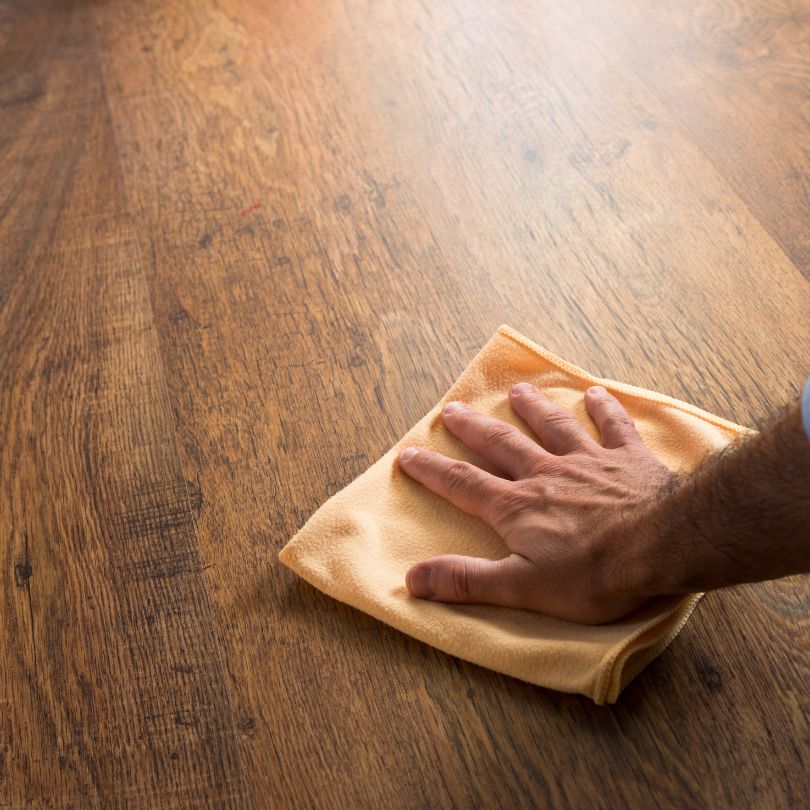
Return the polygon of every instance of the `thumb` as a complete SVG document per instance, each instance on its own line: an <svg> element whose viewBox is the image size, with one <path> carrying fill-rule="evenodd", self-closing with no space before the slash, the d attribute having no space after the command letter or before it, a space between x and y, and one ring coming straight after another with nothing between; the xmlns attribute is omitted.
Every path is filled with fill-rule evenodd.
<svg viewBox="0 0 810 810"><path fill-rule="evenodd" d="M446 555L425 560L412 567L405 576L408 589L413 596L440 602L489 604L512 607L530 607L526 584L529 562L519 555L514 554L500 560L452 555Z"/></svg>

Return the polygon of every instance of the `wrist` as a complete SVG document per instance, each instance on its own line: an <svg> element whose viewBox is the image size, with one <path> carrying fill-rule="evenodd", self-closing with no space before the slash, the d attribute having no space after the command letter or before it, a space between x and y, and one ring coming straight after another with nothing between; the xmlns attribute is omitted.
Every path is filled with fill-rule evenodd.
<svg viewBox="0 0 810 810"><path fill-rule="evenodd" d="M632 522L623 528L628 537L627 546L628 585L640 596L649 599L657 596L703 592L745 580L743 561L735 558L711 532L711 517L704 514L702 504L700 514L695 514L693 504L703 501L698 494L701 478L691 475L672 479L671 483L634 515Z"/></svg>
<svg viewBox="0 0 810 810"><path fill-rule="evenodd" d="M613 541L616 553L607 576L614 593L645 601L658 596L692 592L686 567L688 562L678 554L681 544L674 540L670 531L671 521L667 519L672 493L681 483L674 475L672 480L656 494L633 508L632 515L627 515L612 529Z"/></svg>

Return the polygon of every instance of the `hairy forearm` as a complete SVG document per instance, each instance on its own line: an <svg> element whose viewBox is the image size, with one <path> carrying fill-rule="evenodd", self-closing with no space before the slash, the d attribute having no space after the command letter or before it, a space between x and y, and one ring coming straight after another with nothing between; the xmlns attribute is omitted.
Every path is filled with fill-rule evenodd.
<svg viewBox="0 0 810 810"><path fill-rule="evenodd" d="M810 442L803 431L798 403L787 410L783 416L754 437L747 439L708 459L694 473L677 481L641 518L635 549L637 569L642 580L640 588L649 595L703 591L744 582L765 580L810 571Z"/></svg>

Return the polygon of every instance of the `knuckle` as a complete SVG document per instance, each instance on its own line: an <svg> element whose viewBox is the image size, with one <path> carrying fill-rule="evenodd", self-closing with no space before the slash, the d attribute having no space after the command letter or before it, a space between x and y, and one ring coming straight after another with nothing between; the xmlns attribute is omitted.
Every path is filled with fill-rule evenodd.
<svg viewBox="0 0 810 810"><path fill-rule="evenodd" d="M447 468L444 474L444 482L448 491L454 493L462 493L471 490L473 479L473 471L472 467L469 463L461 461L453 461Z"/></svg>
<svg viewBox="0 0 810 810"><path fill-rule="evenodd" d="M451 598L462 599L467 598L469 591L469 572L467 563L454 563L449 570L448 584Z"/></svg>
<svg viewBox="0 0 810 810"><path fill-rule="evenodd" d="M547 496L547 490L546 485L536 479L525 482L517 482L513 485L506 488L493 500L492 507L493 518L498 525L504 529L538 508L543 504Z"/></svg>
<svg viewBox="0 0 810 810"><path fill-rule="evenodd" d="M543 422L545 426L550 426L554 427L561 426L566 427L570 426L572 419L568 414L560 410L554 409L547 412L544 417Z"/></svg>
<svg viewBox="0 0 810 810"><path fill-rule="evenodd" d="M527 508L531 503L525 488L521 486L513 486L505 489L497 498L494 505L498 513L501 517L510 518L516 513L520 512Z"/></svg>
<svg viewBox="0 0 810 810"><path fill-rule="evenodd" d="M574 417L562 411L554 410L547 413L543 419L542 426L543 431L565 436L576 433L577 424Z"/></svg>
<svg viewBox="0 0 810 810"><path fill-rule="evenodd" d="M605 429L613 432L626 434L635 432L635 426L632 420L625 412L613 411L606 416L604 423Z"/></svg>
<svg viewBox="0 0 810 810"><path fill-rule="evenodd" d="M485 441L489 444L506 444L513 443L515 438L514 433L515 429L505 423L497 422L492 422L486 428L484 434Z"/></svg>
<svg viewBox="0 0 810 810"><path fill-rule="evenodd" d="M539 477L553 477L558 476L563 473L565 469L565 465L558 457L551 455L538 455L532 462L528 469L529 477L534 480L533 487L541 488L543 485Z"/></svg>

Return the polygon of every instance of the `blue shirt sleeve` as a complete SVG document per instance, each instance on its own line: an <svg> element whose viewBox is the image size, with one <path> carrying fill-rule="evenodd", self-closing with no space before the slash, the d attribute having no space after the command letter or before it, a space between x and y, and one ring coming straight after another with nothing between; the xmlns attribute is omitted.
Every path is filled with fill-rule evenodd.
<svg viewBox="0 0 810 810"><path fill-rule="evenodd" d="M804 387L802 401L802 422L809 441L810 441L810 377L808 377Z"/></svg>

